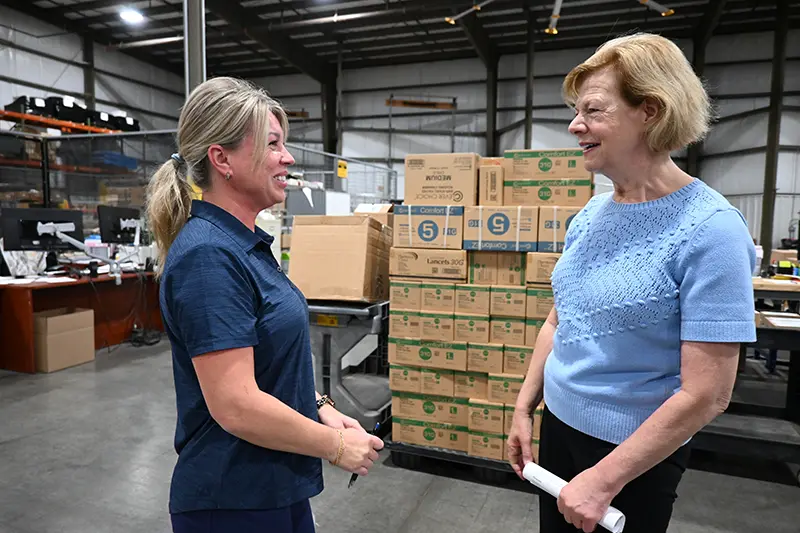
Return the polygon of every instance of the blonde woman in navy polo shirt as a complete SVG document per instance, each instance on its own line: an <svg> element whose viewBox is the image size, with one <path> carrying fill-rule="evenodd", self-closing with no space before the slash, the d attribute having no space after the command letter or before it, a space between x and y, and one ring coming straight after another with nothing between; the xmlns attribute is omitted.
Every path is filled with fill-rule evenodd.
<svg viewBox="0 0 800 533"><path fill-rule="evenodd" d="M216 78L199 85L190 95L180 115L177 138L178 150L152 177L149 185L148 218L159 248L160 306L172 348L178 419L174 444L179 457L172 477L169 508L175 533L310 533L315 530L308 500L323 490L321 458L349 472L366 476L384 443L366 433L356 421L337 412L315 394L306 299L283 272L269 249L274 238L255 226L256 214L285 200L287 167L295 162L284 144L287 128L286 112L262 90L239 79ZM204 201L192 201L187 175L204 191Z"/></svg>

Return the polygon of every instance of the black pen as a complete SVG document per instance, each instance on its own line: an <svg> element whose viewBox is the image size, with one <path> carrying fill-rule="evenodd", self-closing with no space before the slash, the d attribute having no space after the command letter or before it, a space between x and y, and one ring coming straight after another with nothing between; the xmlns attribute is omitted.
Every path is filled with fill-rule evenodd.
<svg viewBox="0 0 800 533"><path fill-rule="evenodd" d="M358 478L358 474L354 473L353 472L350 479L348 484L348 488L351 488L355 482ZM376 423L375 427L371 433L373 435L377 435L378 430L380 429L380 422Z"/></svg>

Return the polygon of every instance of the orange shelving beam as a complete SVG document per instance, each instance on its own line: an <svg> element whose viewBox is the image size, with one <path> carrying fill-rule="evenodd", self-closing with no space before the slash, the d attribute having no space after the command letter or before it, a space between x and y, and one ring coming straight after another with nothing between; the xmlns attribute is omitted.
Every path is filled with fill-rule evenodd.
<svg viewBox="0 0 800 533"><path fill-rule="evenodd" d="M8 120L14 122L23 122L29 125L58 129L64 132L103 133L114 133L119 130L114 130L70 122L36 115L19 113L10 111L0 110L0 120Z"/></svg>

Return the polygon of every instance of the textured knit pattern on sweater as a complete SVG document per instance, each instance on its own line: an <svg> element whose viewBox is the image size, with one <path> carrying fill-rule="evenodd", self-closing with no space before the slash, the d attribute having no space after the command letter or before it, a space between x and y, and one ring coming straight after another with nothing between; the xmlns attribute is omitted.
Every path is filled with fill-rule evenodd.
<svg viewBox="0 0 800 533"><path fill-rule="evenodd" d="M549 409L566 424L593 437L617 444L628 438L657 408L681 388L681 341L722 342L749 342L755 340L752 274L755 263L755 249L743 217L726 199L698 179L668 196L644 203L624 204L615 202L610 193L596 196L574 219L567 232L565 250L551 277L559 322L545 369L544 396Z"/></svg>

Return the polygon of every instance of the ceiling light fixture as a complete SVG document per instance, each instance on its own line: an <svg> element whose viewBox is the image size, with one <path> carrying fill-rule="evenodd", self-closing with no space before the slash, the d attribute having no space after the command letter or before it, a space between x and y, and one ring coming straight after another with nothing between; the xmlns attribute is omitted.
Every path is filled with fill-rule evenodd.
<svg viewBox="0 0 800 533"><path fill-rule="evenodd" d="M139 24L144 21L144 17L141 12L137 10L129 8L123 8L119 14L121 19L126 22L130 24Z"/></svg>
<svg viewBox="0 0 800 533"><path fill-rule="evenodd" d="M473 4L473 6L452 17L445 17L445 22L452 25L457 21L467 15L475 11L479 11L485 6L495 1L493 0L485 0L484 2L478 3Z"/></svg>
<svg viewBox="0 0 800 533"><path fill-rule="evenodd" d="M559 18L563 0L556 0L554 4L548 27L544 30L545 34L554 35L558 34L557 23Z"/></svg>
<svg viewBox="0 0 800 533"><path fill-rule="evenodd" d="M662 17L667 17L672 15L676 12L672 9L668 8L654 0L638 0L639 3L655 11L659 12Z"/></svg>

